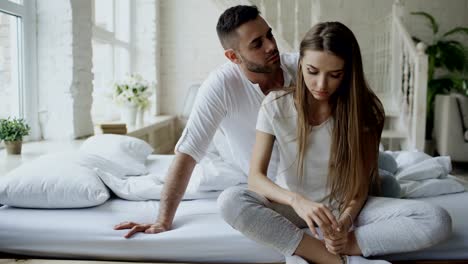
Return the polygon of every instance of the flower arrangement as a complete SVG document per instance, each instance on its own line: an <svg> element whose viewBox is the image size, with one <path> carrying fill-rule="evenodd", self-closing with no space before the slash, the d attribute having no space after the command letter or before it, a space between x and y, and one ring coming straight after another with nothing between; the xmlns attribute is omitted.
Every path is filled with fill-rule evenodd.
<svg viewBox="0 0 468 264"><path fill-rule="evenodd" d="M6 142L22 141L23 137L29 135L30 129L29 125L28 125L24 119L20 118L12 118L12 120L9 116L7 119L0 119L0 141L3 140Z"/></svg>
<svg viewBox="0 0 468 264"><path fill-rule="evenodd" d="M130 74L122 81L118 81L114 83L112 96L113 100L117 105L124 106L136 107L144 110L148 108L151 104L149 97L152 95L152 88L154 85L143 79L141 75L137 74Z"/></svg>

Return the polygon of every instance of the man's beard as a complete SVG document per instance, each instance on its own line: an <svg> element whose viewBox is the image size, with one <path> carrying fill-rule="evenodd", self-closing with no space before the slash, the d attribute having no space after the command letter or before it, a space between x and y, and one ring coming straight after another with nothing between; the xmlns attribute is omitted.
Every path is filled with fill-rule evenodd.
<svg viewBox="0 0 468 264"><path fill-rule="evenodd" d="M248 70L252 72L259 73L271 73L279 67L280 63L280 59L278 60L276 64L270 65L260 64L250 61L244 57L240 54L239 54L243 62Z"/></svg>

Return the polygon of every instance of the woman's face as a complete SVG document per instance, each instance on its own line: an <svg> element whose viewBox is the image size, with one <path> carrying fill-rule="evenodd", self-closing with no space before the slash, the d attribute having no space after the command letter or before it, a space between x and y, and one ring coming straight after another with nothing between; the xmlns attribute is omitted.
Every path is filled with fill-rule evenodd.
<svg viewBox="0 0 468 264"><path fill-rule="evenodd" d="M321 101L328 101L330 97L339 87L344 77L344 60L328 52L322 51L306 50L301 62L304 79L307 88L316 100Z"/></svg>

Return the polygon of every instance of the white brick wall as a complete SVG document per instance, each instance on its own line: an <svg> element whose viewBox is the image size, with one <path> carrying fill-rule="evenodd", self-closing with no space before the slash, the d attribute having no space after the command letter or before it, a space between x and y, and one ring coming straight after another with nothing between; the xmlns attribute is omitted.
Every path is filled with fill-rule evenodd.
<svg viewBox="0 0 468 264"><path fill-rule="evenodd" d="M93 134L93 125L91 115L93 82L92 63L92 19L92 0L71 0L72 8L72 16L73 42L72 46L73 50L73 79L71 89L71 95L73 98L73 114L74 130L73 137L77 138Z"/></svg>
<svg viewBox="0 0 468 264"><path fill-rule="evenodd" d="M92 63L91 42L91 0L72 0L68 1L54 0L42 0L37 2L38 40L38 76L40 119L42 134L45 139L71 139L93 134L93 128L90 113L92 100L91 95L93 76L91 72Z"/></svg>
<svg viewBox="0 0 468 264"><path fill-rule="evenodd" d="M422 11L430 13L439 23L439 33L444 33L452 29L457 26L461 26L468 27L468 0L453 0L441 1L433 0L429 1L425 0L404 0L403 2L407 10L411 12L416 11ZM406 24L410 32L421 37L424 41L428 42L433 33L424 18L408 15L407 14ZM468 37L465 36L458 39L461 40L468 46Z"/></svg>
<svg viewBox="0 0 468 264"><path fill-rule="evenodd" d="M192 83L201 82L208 76L209 72L226 61L223 51L216 34L216 24L219 16L223 10L219 10L211 0L160 0L161 6L160 38L161 52L160 72L161 76L161 109L163 114L177 114L181 112L183 108L184 98L188 88Z"/></svg>
<svg viewBox="0 0 468 264"><path fill-rule="evenodd" d="M321 10L320 21L331 21L336 20L344 23L354 30L363 43L366 39L366 32L364 31L367 25L371 25L375 20L383 17L390 13L392 9L393 1L385 0L355 0L351 1L341 0L320 0ZM468 0L450 0L446 1L434 0L400 0L408 12L419 11L424 11L429 13L434 16L439 23L443 32L456 26L468 26ZM406 14L404 16L409 32L413 34L421 35L424 40L428 41L431 32L425 21L421 18Z"/></svg>

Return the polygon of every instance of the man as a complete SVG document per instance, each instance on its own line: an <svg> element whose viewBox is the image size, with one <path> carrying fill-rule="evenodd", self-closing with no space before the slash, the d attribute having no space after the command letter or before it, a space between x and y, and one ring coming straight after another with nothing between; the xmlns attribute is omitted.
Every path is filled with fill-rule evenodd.
<svg viewBox="0 0 468 264"><path fill-rule="evenodd" d="M247 176L251 153L255 139L255 129L258 111L264 98L270 91L290 86L296 78L298 54L284 54L280 55L271 29L261 16L256 6L236 6L228 9L220 16L217 25L217 33L222 45L225 50L224 54L229 61L211 73L200 88L197 98L188 122L175 148L176 154L171 166L162 192L158 217L155 223L149 224L141 224L130 222L125 222L115 226L116 230L131 229L124 237L128 238L136 233L141 232L153 234L170 230L178 206L183 196L195 165L203 158L214 135L218 129L224 136L228 154L223 157L230 163L236 165ZM274 170L275 162L271 162L270 171ZM275 150L273 159L277 155Z"/></svg>

